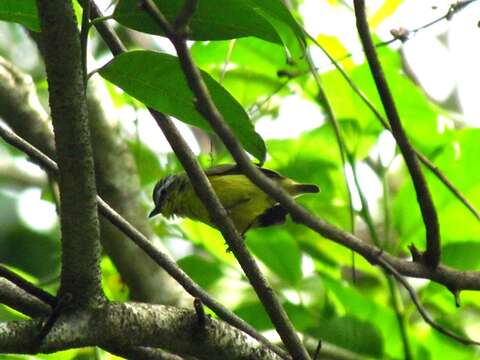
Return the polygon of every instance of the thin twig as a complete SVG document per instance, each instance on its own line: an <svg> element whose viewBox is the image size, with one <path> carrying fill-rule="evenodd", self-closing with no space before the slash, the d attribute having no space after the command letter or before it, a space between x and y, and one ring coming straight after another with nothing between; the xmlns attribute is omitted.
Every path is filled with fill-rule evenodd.
<svg viewBox="0 0 480 360"><path fill-rule="evenodd" d="M84 84L85 94L87 90L87 84L89 77L87 66L87 57L88 37L89 33L90 25L89 21L91 8L90 5L90 0L83 0L87 3L85 9L82 13L82 19L80 35L81 55L82 61Z"/></svg>
<svg viewBox="0 0 480 360"><path fill-rule="evenodd" d="M252 255L248 251L241 237L212 188L207 178L186 143L179 146L178 142L182 140L180 136L170 141L169 137L165 134L184 167L196 193L205 205L215 225L221 232L253 287L283 342L294 359L310 359L309 355L299 338L285 311L261 271ZM143 0L142 4L144 9L165 33L175 47L182 69L186 77L187 83L197 99L195 105L200 114L207 118L213 113L223 122L223 118L211 100L198 68L195 66L183 33L170 33L171 26L163 15L151 0ZM158 125L162 126L165 121L160 121Z"/></svg>
<svg viewBox="0 0 480 360"><path fill-rule="evenodd" d="M260 334L252 327L214 299L197 284L182 270L178 266L169 256L160 251L141 233L126 220L108 205L98 194L96 198L100 214L108 220L143 250L149 257L166 271L171 276L192 296L200 298L204 304L214 311L222 320L246 333L259 341L286 360L288 357L283 350L271 344L265 337ZM54 176L58 176L58 168L56 163L32 145L1 124L0 125L0 136L4 141L26 154L42 168Z"/></svg>
<svg viewBox="0 0 480 360"><path fill-rule="evenodd" d="M377 259L379 264L393 275L405 288L409 294L417 309L420 314L426 323L441 333L449 337L466 345L480 345L480 342L458 335L447 329L438 324L431 316L423 306L415 291L403 276L387 261L380 255Z"/></svg>
<svg viewBox="0 0 480 360"><path fill-rule="evenodd" d="M21 277L6 267L0 264L0 276L8 280L29 294L49 305L53 308L57 303L57 298L49 293L43 290L34 284Z"/></svg>
<svg viewBox="0 0 480 360"><path fill-rule="evenodd" d="M371 72L374 79L394 137L399 147L411 176L414 185L426 230L426 238L427 244L424 256L425 263L434 269L440 262L441 249L438 217L426 182L414 151L410 144L402 125L394 100L387 83L373 43L371 39L370 32L365 11L365 4L364 0L355 0L354 3L358 32L368 61Z"/></svg>
<svg viewBox="0 0 480 360"><path fill-rule="evenodd" d="M400 28L396 30L391 30L392 38L388 40L377 43L375 45L376 48L380 48L391 44L397 41L405 42L410 39L410 35L418 32L428 28L444 20L450 21L453 17L456 14L477 0L469 0L465 1L457 1L450 5L446 13L443 15L425 24L413 29L407 30L409 29ZM331 60L332 64L335 62L341 62L348 59L354 55L352 53L348 53L343 56L335 60Z"/></svg>

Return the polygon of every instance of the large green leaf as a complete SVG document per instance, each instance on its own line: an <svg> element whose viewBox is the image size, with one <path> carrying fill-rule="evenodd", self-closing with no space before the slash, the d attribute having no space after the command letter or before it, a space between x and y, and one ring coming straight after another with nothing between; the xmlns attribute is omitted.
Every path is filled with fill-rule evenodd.
<svg viewBox="0 0 480 360"><path fill-rule="evenodd" d="M37 8L35 0L0 0L0 20L19 23L25 26L31 30L36 32L40 32L40 25L37 12Z"/></svg>
<svg viewBox="0 0 480 360"><path fill-rule="evenodd" d="M475 170L480 156L480 129L466 129L453 133L456 141L450 145L443 148L442 152L434 160L435 165L442 171L476 208L480 208L480 172ZM439 219L442 244L458 242L480 242L480 223L452 193L428 170L424 170L436 207ZM424 246L425 238L425 231L413 186L411 181L406 181L395 198L394 211L395 226L403 243L413 242L420 247Z"/></svg>
<svg viewBox="0 0 480 360"><path fill-rule="evenodd" d="M377 337L379 331L382 335L380 341L376 338L374 342L367 347L372 350L380 350L380 346L382 346L386 354L395 357L401 352L401 339L394 311L387 307L381 305L376 302L370 297L363 294L360 289L348 286L342 281L331 277L323 272L322 279L324 282L325 288L329 290L331 295L337 300L339 305L343 306L343 309L339 309L339 313L344 314L350 318L352 317L356 318L357 325L351 324L352 328L347 330L350 325L342 320L334 321L330 326L346 327L346 331L352 331L371 326L369 332ZM351 350L356 351L360 351L356 344ZM322 323L319 323L319 328L322 328ZM335 343L335 339L330 340ZM339 345L344 345L340 342Z"/></svg>
<svg viewBox="0 0 480 360"><path fill-rule="evenodd" d="M258 229L247 234L247 245L255 255L272 271L278 276L292 285L296 284L302 279L301 262L301 255L299 247L293 238L285 231L278 229Z"/></svg>
<svg viewBox="0 0 480 360"><path fill-rule="evenodd" d="M254 36L270 42L283 43L296 58L302 58L304 45L303 34L301 29L283 3L278 0L231 0L227 2L216 0L199 0L197 8L190 22L190 38L194 40L223 40L250 36ZM136 30L153 34L164 35L158 25L146 12L141 10L138 5L138 0L121 0L115 10L113 16L119 23ZM184 3L184 0L156 1L156 5L169 21L174 21Z"/></svg>
<svg viewBox="0 0 480 360"><path fill-rule="evenodd" d="M209 125L196 109L193 101L194 97L186 82L184 74L176 57L166 54L149 51L134 51L119 55L99 71L102 76L145 104L159 111L175 117L180 120L208 131L212 131ZM248 116L242 107L222 86L206 73L202 71L202 76L215 103L227 123L247 151L263 163L265 157L266 149L263 140L255 131Z"/></svg>
<svg viewBox="0 0 480 360"><path fill-rule="evenodd" d="M196 42L191 48L192 54L198 66L209 73L217 80L245 106L249 106L275 93L286 80L278 76L278 71L284 70L294 73L298 71L298 67L294 67L289 64L284 50L280 45L263 41L253 37L233 40L208 42Z"/></svg>
<svg viewBox="0 0 480 360"><path fill-rule="evenodd" d="M216 259L212 257L194 255L190 255L178 260L178 265L196 282L203 288L208 288L223 276L220 262Z"/></svg>
<svg viewBox="0 0 480 360"><path fill-rule="evenodd" d="M349 219L348 197L341 167L341 160L333 129L328 123L311 131L303 133L299 139L275 140L269 140L268 145L271 158L267 165L272 168L277 170L284 175L292 178L297 181L317 184L320 188L320 193L301 196L298 200L319 216L345 229L350 230Z"/></svg>

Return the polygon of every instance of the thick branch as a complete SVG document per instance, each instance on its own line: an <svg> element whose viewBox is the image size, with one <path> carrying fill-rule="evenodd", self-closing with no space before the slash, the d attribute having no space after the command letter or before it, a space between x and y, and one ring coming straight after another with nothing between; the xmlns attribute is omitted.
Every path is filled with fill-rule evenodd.
<svg viewBox="0 0 480 360"><path fill-rule="evenodd" d="M248 359L266 360L271 359L280 359L277 355L263 345L236 329L222 322L211 319L203 326L199 325L195 311L173 307L140 303L112 303L95 310L80 311L74 314L61 316L40 346L36 347L36 334L38 330L38 323L34 321L27 321L4 323L0 325L0 352L24 353L41 352L50 353L75 347L98 346L109 349L144 347L161 348L173 353L185 356L194 356L199 359L223 360Z"/></svg>
<svg viewBox="0 0 480 360"><path fill-rule="evenodd" d="M37 4L42 32L50 103L60 174L59 178L62 243L62 265L60 294L71 293L76 303L94 303L103 298L99 270L100 244L99 240L100 234L95 195L96 191L93 159L88 126L88 117L86 99L84 92L79 35L71 1L59 0L37 0Z"/></svg>
<svg viewBox="0 0 480 360"><path fill-rule="evenodd" d="M355 0L354 3L358 32L365 51L366 56L380 96L381 100L389 121L392 133L399 147L412 178L426 230L427 248L424 255L426 263L432 267L436 267L439 263L441 250L438 218L427 184L422 172L413 148L409 142L400 120L400 118L386 80L380 63L376 54L376 50L371 38L365 11L365 4L363 0Z"/></svg>

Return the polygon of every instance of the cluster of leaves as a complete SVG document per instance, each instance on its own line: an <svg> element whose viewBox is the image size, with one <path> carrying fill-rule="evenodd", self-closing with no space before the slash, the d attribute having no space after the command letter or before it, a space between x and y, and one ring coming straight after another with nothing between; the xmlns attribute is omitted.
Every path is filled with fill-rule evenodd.
<svg viewBox="0 0 480 360"><path fill-rule="evenodd" d="M282 2L275 0L236 0L218 6L218 1L202 0L190 24L191 51L216 104L246 150L262 163L268 154L267 166L299 181L318 184L322 190L319 195L305 197L298 200L320 217L350 232L355 228L367 242L369 237L359 216L351 217L351 206L338 144L331 123L325 122L295 138L264 141L257 133L246 109L254 109L256 118L271 116L273 126L278 109L286 96L294 94L317 105L320 114L326 105L317 100L318 87L310 73L304 55L305 43L303 31ZM356 281L352 281L352 253L289 220L285 226L250 231L247 237L247 245L264 266L296 329L308 337L320 339L363 357L380 358L401 358L404 351L392 297L397 297L404 303L400 310L415 359L434 359L438 358L471 359L475 357L473 349L462 346L426 327L406 295L395 287L389 292L385 275L361 258L355 257ZM356 164L372 167L371 180L383 185L383 196L375 207L375 224L384 236L384 246L395 255L402 256L410 242L423 249L425 233L412 184L404 167L380 163L372 156L384 131L375 116L335 69L321 74L324 90L338 120L348 150ZM473 170L480 155L480 130L467 127L439 129L439 118L451 115L429 99L417 85L403 73L400 53L383 47L379 54L407 133L414 146L433 161L473 204L480 206L480 172ZM156 225L158 232L166 237L188 239L194 246L178 260L179 265L196 281L259 330L271 330L272 325L253 291L247 284L231 254L226 253L224 241L217 231L198 223L186 220L177 225L162 222ZM121 107L132 102L126 98L131 96L148 106L209 132L209 126L197 112L177 58L167 53L135 50L117 57L98 72L102 77L125 91L118 102ZM0 196L0 215L3 225L0 234L0 260L38 279L55 274L59 265L58 229L40 234L21 223L14 211L16 199L1 191ZM424 170L439 215L443 250L442 263L461 269L479 269L480 261L476 251L480 246L480 223L434 175ZM444 324L463 332L479 317L478 293L464 294L461 309L455 309L449 290L428 283L417 288L427 308ZM132 139L131 148L136 157L143 186L148 193L156 179L178 167L173 156L167 155L161 160L147 147ZM121 0L112 16L121 25L149 34L162 35L158 27L137 5L138 0ZM34 1L3 0L0 4L0 19L18 22L34 31L40 30ZM347 73L379 110L381 105L367 65L348 61ZM111 297L123 299L126 295L111 264L107 260L103 264L105 286ZM183 4L181 0L156 3L168 19L173 20ZM338 39L323 37L319 41L327 47L342 47ZM229 156L219 146L212 162L225 161ZM1 307L2 320L20 316ZM391 12L381 8L374 18L389 16ZM300 108L297 118L290 121L302 122ZM200 158L207 165L209 156Z"/></svg>

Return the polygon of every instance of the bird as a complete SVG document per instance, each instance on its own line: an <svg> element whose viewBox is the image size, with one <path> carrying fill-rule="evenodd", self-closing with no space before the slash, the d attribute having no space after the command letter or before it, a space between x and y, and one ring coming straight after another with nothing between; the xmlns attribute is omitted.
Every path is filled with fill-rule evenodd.
<svg viewBox="0 0 480 360"><path fill-rule="evenodd" d="M205 173L220 201L230 217L239 233L244 236L247 231L253 228L270 226L285 223L287 212L285 208L250 181L241 171L237 164L223 164L206 169ZM215 224L211 221L208 211L196 194L185 171L174 175L167 175L156 183L152 195L155 208L149 213L149 219L161 213L166 219L175 216L189 218L206 224L216 228ZM293 197L308 193L318 193L320 188L316 185L299 183L272 170L255 165L262 173L289 193Z"/></svg>

